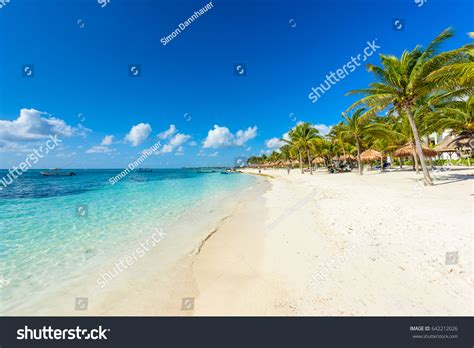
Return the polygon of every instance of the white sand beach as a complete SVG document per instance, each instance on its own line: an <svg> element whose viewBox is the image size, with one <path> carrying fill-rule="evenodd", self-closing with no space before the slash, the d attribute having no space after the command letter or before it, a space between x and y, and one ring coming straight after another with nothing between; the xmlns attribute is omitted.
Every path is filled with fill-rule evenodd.
<svg viewBox="0 0 474 348"><path fill-rule="evenodd" d="M303 175L295 168L289 176L285 170L266 170L261 173L273 176L268 179L272 186L259 199L243 204L207 240L193 260L187 296L195 297L194 310L180 313L191 315L282 315L354 316L473 315L472 263L473 231L473 208L472 201L474 169L459 168L438 176L435 187L425 187L416 181L422 178L411 171L384 172L370 171L361 176L354 173L332 174L325 172L307 173ZM180 315L178 309L167 314ZM446 253L451 256L446 265Z"/></svg>
<svg viewBox="0 0 474 348"><path fill-rule="evenodd" d="M189 240L186 246L164 246L169 253L188 252L178 261L167 261L159 250L150 251L143 259L101 291L95 284L97 274L92 272L90 281L83 281L80 286L44 300L41 309L33 312L27 308L20 312L29 315L60 315L241 316L464 316L473 315L473 203L474 169L465 167L451 170L437 177L436 186L426 187L421 184L422 177L409 170L384 172L366 171L362 177L355 173L328 174L326 170L302 174L294 168L288 176L286 170L271 169L262 171L263 177L255 186L241 193L220 212L181 227L183 233L191 228L202 230L204 238ZM70 300L79 295L89 297L89 309L83 312L74 311ZM195 298L188 308L182 308L183 298ZM248 175L259 174L256 170L244 169ZM177 228L169 233L179 233Z"/></svg>

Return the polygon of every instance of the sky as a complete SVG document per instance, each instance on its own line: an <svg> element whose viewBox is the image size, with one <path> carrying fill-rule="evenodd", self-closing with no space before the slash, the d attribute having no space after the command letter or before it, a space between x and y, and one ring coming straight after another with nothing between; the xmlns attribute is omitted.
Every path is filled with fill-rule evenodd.
<svg viewBox="0 0 474 348"><path fill-rule="evenodd" d="M312 88L324 82L327 75L342 67L371 43L376 43L376 50L364 63L379 64L379 53L397 55L420 44L425 46L444 29L451 26L457 34L442 47L447 50L473 41L466 34L473 30L472 23L474 2L470 0L353 0L349 1L291 0L213 0L208 9L165 44L165 38L208 2L196 0L10 0L0 10L0 169L16 166L35 149L44 148L49 136L57 135L58 144L35 164L34 168L123 168L159 141L161 146L142 166L153 168L168 168L233 165L236 158L268 153L279 145L279 139L299 121L311 122L324 134L330 126L340 121L341 114L358 96L344 96L348 90L366 87L373 80L363 64L344 76L314 102L309 97Z"/></svg>

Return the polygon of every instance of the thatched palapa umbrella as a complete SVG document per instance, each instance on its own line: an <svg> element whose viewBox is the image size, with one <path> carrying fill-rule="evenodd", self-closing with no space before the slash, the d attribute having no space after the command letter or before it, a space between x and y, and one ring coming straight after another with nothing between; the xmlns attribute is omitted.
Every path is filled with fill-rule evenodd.
<svg viewBox="0 0 474 348"><path fill-rule="evenodd" d="M321 157L315 157L317 158L313 159L312 163L315 164L320 164L324 163L324 159Z"/></svg>
<svg viewBox="0 0 474 348"><path fill-rule="evenodd" d="M474 139L469 138L466 136L457 136L449 142L449 146L454 147L455 151L457 152L462 151L466 151L471 152L473 147L474 147L472 143Z"/></svg>
<svg viewBox="0 0 474 348"><path fill-rule="evenodd" d="M447 136L439 143L434 147L434 150L439 153L452 153L456 152L455 138L448 136Z"/></svg>
<svg viewBox="0 0 474 348"><path fill-rule="evenodd" d="M350 154L345 154L347 155L343 155L338 158L341 160L356 160L356 157Z"/></svg>
<svg viewBox="0 0 474 348"><path fill-rule="evenodd" d="M413 145L408 143L400 147L396 150L393 152L394 156L399 157L409 157L407 156L413 157L414 151ZM422 146L422 151L424 156L429 157L434 157L438 154L437 153L436 151L424 146Z"/></svg>
<svg viewBox="0 0 474 348"><path fill-rule="evenodd" d="M373 161L378 160L380 159L382 155L380 152L373 149L368 149L361 153L361 161Z"/></svg>

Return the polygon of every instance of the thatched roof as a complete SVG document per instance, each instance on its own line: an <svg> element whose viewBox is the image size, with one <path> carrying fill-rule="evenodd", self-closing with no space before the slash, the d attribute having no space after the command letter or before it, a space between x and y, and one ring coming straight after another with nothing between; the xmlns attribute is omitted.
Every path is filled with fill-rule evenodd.
<svg viewBox="0 0 474 348"><path fill-rule="evenodd" d="M361 153L361 160L364 161L369 161L380 160L380 159L382 155L381 153L373 149L368 149Z"/></svg>
<svg viewBox="0 0 474 348"><path fill-rule="evenodd" d="M315 157L317 158L313 159L312 163L315 164L319 164L324 163L324 159L321 157Z"/></svg>
<svg viewBox="0 0 474 348"><path fill-rule="evenodd" d="M439 153L448 152L454 152L456 151L456 147L454 143L455 138L450 136L448 136L446 137L434 147L434 150Z"/></svg>
<svg viewBox="0 0 474 348"><path fill-rule="evenodd" d="M356 158L356 157L350 154L346 154L345 156L343 155L342 154L339 158L339 160L355 160Z"/></svg>
<svg viewBox="0 0 474 348"><path fill-rule="evenodd" d="M439 143L434 149L438 152L458 152L459 150L464 151L468 150L473 147L469 144L469 140L467 137L461 136L454 137L450 136L448 136Z"/></svg>
<svg viewBox="0 0 474 348"><path fill-rule="evenodd" d="M408 157L408 156L412 157L413 155L413 148L411 144L407 143L394 151L393 154L396 157ZM427 147L422 145L422 147L423 155L429 157L433 157L437 155L437 152Z"/></svg>

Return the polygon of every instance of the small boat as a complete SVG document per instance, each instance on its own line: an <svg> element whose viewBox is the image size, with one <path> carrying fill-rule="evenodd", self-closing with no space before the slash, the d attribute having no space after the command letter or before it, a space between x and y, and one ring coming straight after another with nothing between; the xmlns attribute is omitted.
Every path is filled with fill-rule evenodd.
<svg viewBox="0 0 474 348"><path fill-rule="evenodd" d="M238 173L238 172L232 169L228 168L226 169L222 171L221 170L221 174L231 174Z"/></svg>
<svg viewBox="0 0 474 348"><path fill-rule="evenodd" d="M41 175L46 176L75 176L77 175L73 172L61 172L56 171L52 172L40 172Z"/></svg>
<svg viewBox="0 0 474 348"><path fill-rule="evenodd" d="M136 171L139 172L152 172L152 169L146 168L140 168Z"/></svg>

